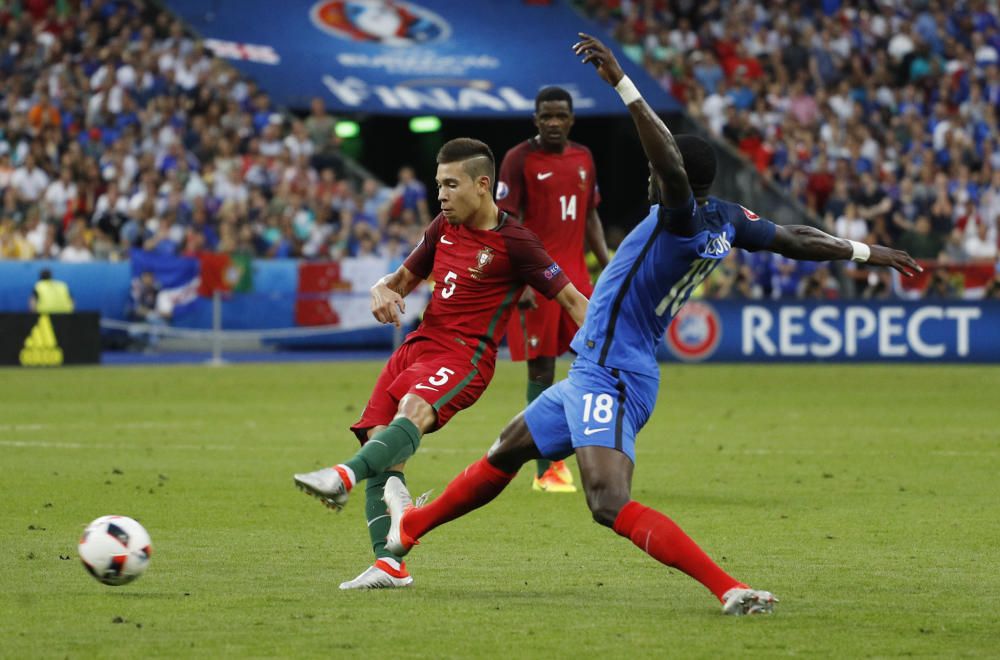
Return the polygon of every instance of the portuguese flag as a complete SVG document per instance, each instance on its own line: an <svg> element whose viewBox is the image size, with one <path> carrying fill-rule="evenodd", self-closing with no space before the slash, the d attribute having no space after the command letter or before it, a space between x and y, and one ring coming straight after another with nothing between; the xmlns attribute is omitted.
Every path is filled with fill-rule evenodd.
<svg viewBox="0 0 1000 660"><path fill-rule="evenodd" d="M203 252L199 255L201 275L199 290L199 296L211 297L214 292L250 292L253 288L253 277L252 258L244 254L231 254Z"/></svg>

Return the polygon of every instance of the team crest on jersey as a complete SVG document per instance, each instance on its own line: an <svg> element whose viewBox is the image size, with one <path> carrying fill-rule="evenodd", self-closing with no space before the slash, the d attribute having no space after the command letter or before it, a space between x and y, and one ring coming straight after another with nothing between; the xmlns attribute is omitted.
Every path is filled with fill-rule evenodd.
<svg viewBox="0 0 1000 660"><path fill-rule="evenodd" d="M721 324L718 314L710 304L703 302L691 301L682 307L666 331L664 339L667 347L674 356L683 361L693 362L704 360L712 355L717 348L721 337Z"/></svg>
<svg viewBox="0 0 1000 660"><path fill-rule="evenodd" d="M447 39L450 35L450 25L439 15L414 3L400 0L389 2L382 0L324 0L314 4L310 11L310 17L314 25L330 35L349 41L373 43L389 46L409 46L426 44Z"/></svg>
<svg viewBox="0 0 1000 660"><path fill-rule="evenodd" d="M748 220L752 221L756 221L760 219L759 215L740 205L740 207Z"/></svg>
<svg viewBox="0 0 1000 660"><path fill-rule="evenodd" d="M485 269L492 261L494 257L494 252L492 248L483 246L477 253L477 262L475 266L467 268L474 279L479 280L485 277Z"/></svg>
<svg viewBox="0 0 1000 660"><path fill-rule="evenodd" d="M581 165L578 169L580 180L579 186L581 191L586 191L587 187L587 173L586 169Z"/></svg>
<svg viewBox="0 0 1000 660"><path fill-rule="evenodd" d="M497 188L496 199L501 200L505 199L509 193L509 188L507 184L503 181L498 181Z"/></svg>

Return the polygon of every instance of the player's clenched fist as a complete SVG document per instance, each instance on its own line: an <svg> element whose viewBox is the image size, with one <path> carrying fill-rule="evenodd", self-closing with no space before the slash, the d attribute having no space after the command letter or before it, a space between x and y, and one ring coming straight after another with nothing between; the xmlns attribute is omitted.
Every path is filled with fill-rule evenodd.
<svg viewBox="0 0 1000 660"><path fill-rule="evenodd" d="M405 301L401 295L387 286L380 280L371 289L371 310L375 319L384 324L392 323L398 328L401 324L401 316L405 311Z"/></svg>

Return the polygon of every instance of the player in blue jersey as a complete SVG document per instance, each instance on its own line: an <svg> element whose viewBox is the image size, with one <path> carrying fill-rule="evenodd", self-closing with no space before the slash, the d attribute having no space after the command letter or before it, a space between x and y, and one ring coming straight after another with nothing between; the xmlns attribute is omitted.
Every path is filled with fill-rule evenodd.
<svg viewBox="0 0 1000 660"><path fill-rule="evenodd" d="M818 260L848 259L894 268L908 276L921 269L906 253L875 245L870 246L837 238L808 226L777 226L740 206L707 195L715 173L715 157L710 144L690 135L674 138L624 74L611 51L595 39L583 34L573 50L585 62L594 64L600 76L617 90L632 116L650 166L651 212L626 238L597 282L584 322L571 344L578 356L566 379L551 387L512 420L486 455L455 478L437 499L424 507L413 507L402 481L389 479L383 492L391 517L387 548L399 556L406 554L424 533L491 501L510 481L524 463L539 458L560 459L575 453L593 519L629 539L652 557L697 579L718 597L726 614L738 615L771 612L776 599L767 591L756 590L728 575L668 517L631 499L635 437L653 411L660 379L654 349L669 323L696 286L735 248L772 251L795 259Z"/></svg>

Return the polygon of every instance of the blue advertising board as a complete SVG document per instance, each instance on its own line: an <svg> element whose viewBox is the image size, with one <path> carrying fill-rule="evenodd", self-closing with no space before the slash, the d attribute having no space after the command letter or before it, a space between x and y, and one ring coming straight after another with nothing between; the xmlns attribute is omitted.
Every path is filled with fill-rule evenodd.
<svg viewBox="0 0 1000 660"><path fill-rule="evenodd" d="M947 362L1000 363L1000 300L955 301L719 301L691 300L683 307L657 347L661 361L759 362ZM51 268L53 276L68 283L78 311L99 311L103 319L124 319L129 308L130 264L102 262L79 264L39 261L30 262L0 261L0 312L27 312L30 293L42 268ZM230 330L295 328L295 301L305 295L298 292L298 262L291 260L254 260L254 292L229 296L223 304L223 327ZM366 294L340 294L349 296L335 305L341 314L340 327L329 335L299 340L281 340L282 344L334 345L371 339L373 331L388 343L392 335L386 329L366 326L371 323ZM200 298L171 325L188 328L211 328L211 299ZM373 277L364 271L354 291L364 291ZM352 303L350 295L360 296Z"/></svg>
<svg viewBox="0 0 1000 660"><path fill-rule="evenodd" d="M667 331L658 349L660 360L738 362L869 361L894 362L1000 362L1000 301L787 301L712 301L696 300L685 305Z"/></svg>
<svg viewBox="0 0 1000 660"><path fill-rule="evenodd" d="M577 115L607 115L627 112L615 93L587 66L582 66L570 49L581 30L612 42L601 29L560 0L545 4L526 3L519 0L394 0L289 0L280 3L269 0L167 0L166 5L194 29L217 55L228 58L280 104L304 109L313 97L322 97L333 111L401 115L429 114L471 117L521 117L533 111L536 92L546 85L559 85L571 91ZM681 104L614 46L619 61L653 108L660 112L681 112Z"/></svg>
<svg viewBox="0 0 1000 660"><path fill-rule="evenodd" d="M123 319L128 309L131 280L130 268L127 262L64 263L57 261L0 261L0 312L28 312L29 300L42 269L51 270L53 278L67 283L77 311L98 311L103 318Z"/></svg>

